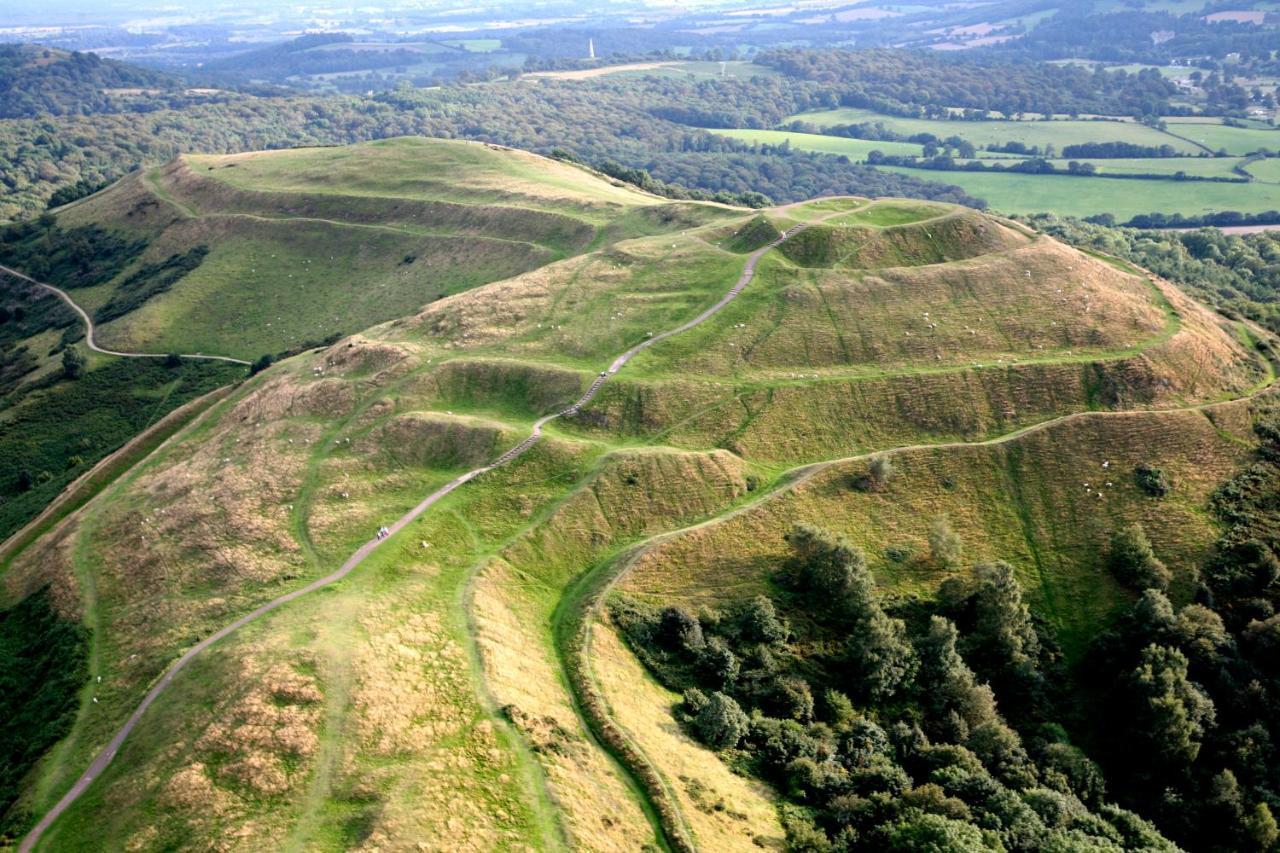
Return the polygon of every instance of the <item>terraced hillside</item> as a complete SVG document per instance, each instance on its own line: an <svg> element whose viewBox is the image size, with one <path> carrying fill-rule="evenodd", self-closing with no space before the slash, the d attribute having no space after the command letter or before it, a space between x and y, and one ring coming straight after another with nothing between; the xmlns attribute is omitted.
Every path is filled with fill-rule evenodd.
<svg viewBox="0 0 1280 853"><path fill-rule="evenodd" d="M255 347L242 315L258 298L281 301L262 316L320 315L313 287L396 294L371 308L357 298L337 318L379 324L273 366L239 387L86 506L14 557L2 583L11 602L45 590L56 614L91 629L87 683L66 734L24 777L8 823L18 833L54 807L182 651L257 607L327 575L395 518L408 522L341 580L266 613L194 658L154 700L114 757L39 839L39 849L118 848L331 849L672 848L745 849L782 843L777 792L732 772L673 722L668 695L615 636L602 607L610 590L645 602L740 601L764 586L790 523L813 519L853 536L873 554L901 544L907 558L873 563L881 584L906 593L934 590L947 572L916 558L931 517L946 514L972 554L1011 560L1040 614L1064 632L1069 653L1126 595L1103 572L1096 542L1118 519L1143 518L1167 555L1194 560L1216 536L1205 494L1246 457L1253 402L1274 376L1252 344L1260 332L1209 313L1168 284L971 210L908 202L838 199L756 213L702 205L666 205L568 166L477 146L399 141L381 146L187 160L129 180L62 215L94 222L113 209L161 253L207 239L208 259L167 293L102 332L157 347L202 318L203 346ZM1141 459L1173 471L1177 491L1159 507L1144 503L1129 485L1075 487L1104 462L1130 467ZM457 250L469 268L400 289L404 251L443 269ZM891 453L899 472L886 489L851 490L872 453ZM744 290L703 322L618 364L617 356L711 309L741 280ZM342 236L344 266L282 283ZM559 411L530 450L500 468L484 466ZM304 217L317 242L253 242ZM420 500L461 476L466 481L415 517ZM292 266L266 264L288 244Z"/></svg>
<svg viewBox="0 0 1280 853"><path fill-rule="evenodd" d="M196 266L169 287L105 315L100 332L102 343L113 348L158 351L180 348L252 358L361 329L411 312L432 300L539 267L626 234L636 220L651 228L644 211L667 206L642 192L591 178L578 167L477 144L405 138L351 147L223 156L183 156L164 166L135 173L109 189L58 212L60 228L102 226L129 239L145 241L145 248L113 277L78 287L77 298L93 312L140 289L129 281L139 270L198 249L208 250Z"/></svg>

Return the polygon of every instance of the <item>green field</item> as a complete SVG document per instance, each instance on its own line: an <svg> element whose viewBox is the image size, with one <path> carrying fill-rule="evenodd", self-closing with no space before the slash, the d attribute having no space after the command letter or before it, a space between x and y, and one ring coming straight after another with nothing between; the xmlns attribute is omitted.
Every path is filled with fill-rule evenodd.
<svg viewBox="0 0 1280 853"><path fill-rule="evenodd" d="M1280 158L1269 158L1264 160L1255 161L1247 167L1247 171L1254 176L1257 180L1274 184L1280 184Z"/></svg>
<svg viewBox="0 0 1280 853"><path fill-rule="evenodd" d="M885 154L903 156L921 155L924 146L911 143L866 140L783 131L740 129L707 129L713 133L746 142L775 145L789 141L792 147L800 150L846 156L858 163L865 160L870 151L878 150Z"/></svg>
<svg viewBox="0 0 1280 853"><path fill-rule="evenodd" d="M1190 123L1182 123L1176 118L1167 119L1169 132L1189 139L1214 151L1225 150L1228 154L1243 155L1264 149L1280 153L1280 129L1239 128L1229 127L1220 124Z"/></svg>
<svg viewBox="0 0 1280 853"><path fill-rule="evenodd" d="M881 114L866 109L842 108L833 110L805 113L789 117L786 121L800 120L822 125L874 122L881 122L890 129L903 134L931 133L941 138L957 135L981 148L1015 141L1043 148L1049 144L1060 150L1067 145L1092 142L1122 142L1155 147L1168 144L1184 154L1197 154L1203 150L1199 146L1146 126L1129 121L1086 121L1082 120L1026 121L999 120L974 122L900 118Z"/></svg>
<svg viewBox="0 0 1280 853"><path fill-rule="evenodd" d="M985 199L993 210L1021 214L1051 212L1063 216L1088 216L1109 212L1122 222L1136 215L1155 212L1178 213L1190 216L1227 210L1254 213L1280 209L1280 185L1257 182L1244 184L1205 182L1190 183L1161 180L1116 180L1058 175L1035 175L951 172L883 167L888 170L960 186L970 194Z"/></svg>
<svg viewBox="0 0 1280 853"><path fill-rule="evenodd" d="M871 151L877 150L887 155L906 156L920 156L924 147L911 143L874 141L783 131L736 129L708 129L712 133L748 142L776 145L788 140L794 149L846 156L857 162L863 162ZM1119 158L1097 159L1074 158L1077 162L1092 162L1100 173L1147 174L1175 174L1180 171L1192 176L1215 177L1239 177L1232 169L1244 161L1243 157L1207 157L1195 156L1166 158ZM1060 159L1052 161L1056 167L1066 170L1070 160Z"/></svg>

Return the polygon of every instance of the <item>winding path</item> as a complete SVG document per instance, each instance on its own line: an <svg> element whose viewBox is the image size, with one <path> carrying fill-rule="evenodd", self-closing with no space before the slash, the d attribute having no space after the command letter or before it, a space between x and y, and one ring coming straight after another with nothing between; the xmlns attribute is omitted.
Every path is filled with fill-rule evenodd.
<svg viewBox="0 0 1280 853"><path fill-rule="evenodd" d="M125 741L151 705L189 663L211 645L287 603L341 580L366 559L384 540L374 539L363 544L335 571L304 586L265 603L202 640L178 658L152 687L135 710L67 792L33 828L18 846L19 853L31 851L48 829L108 767ZM648 338L620 355L596 377L584 393L567 408L545 416L535 422L528 437L490 463L460 475L432 493L390 525L390 535L397 533L446 496L476 477L512 461L527 451L541 439L543 427L550 421L576 413L596 396L603 384L638 354L664 340L694 328L722 310L753 280L758 261L767 252L806 227L807 223L793 227L768 244L751 253L737 282L720 300L691 320L675 328ZM52 291L74 309L86 322L88 346L95 351L127 357L166 357L162 355L115 352L98 348L93 341L93 325L88 315L63 291L0 265L0 270ZM242 363L238 360L220 356L193 355L184 357L213 359Z"/></svg>
<svg viewBox="0 0 1280 853"><path fill-rule="evenodd" d="M130 358L168 358L168 353L148 353L116 351L100 347L95 340L95 326L89 314L71 298L67 292L53 285L39 281L19 271L0 264L0 272L5 273L51 292L69 306L82 320L86 328L86 344L90 350L107 355ZM249 366L250 362L232 357L197 353L190 354L180 353L179 358L221 361Z"/></svg>

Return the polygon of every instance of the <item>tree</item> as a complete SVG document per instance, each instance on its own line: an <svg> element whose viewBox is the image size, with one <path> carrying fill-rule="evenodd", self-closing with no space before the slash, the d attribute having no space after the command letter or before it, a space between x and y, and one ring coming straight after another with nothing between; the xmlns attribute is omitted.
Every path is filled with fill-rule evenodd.
<svg viewBox="0 0 1280 853"><path fill-rule="evenodd" d="M876 606L861 618L851 627L847 644L855 670L855 687L872 701L880 702L893 695L915 675L918 664L915 653L907 638L905 625L901 620L889 617Z"/></svg>
<svg viewBox="0 0 1280 853"><path fill-rule="evenodd" d="M274 362L274 358L269 354L264 354L254 361L250 367L250 375L253 376L267 369Z"/></svg>
<svg viewBox="0 0 1280 853"><path fill-rule="evenodd" d="M83 372L86 362L84 355L75 347L67 347L63 352L61 360L63 375L69 379L74 379L79 377Z"/></svg>
<svg viewBox="0 0 1280 853"><path fill-rule="evenodd" d="M789 629L785 621L777 616L776 610L771 600L767 596L759 595L743 607L740 617L740 630L743 638L747 641L772 645L784 641L789 633Z"/></svg>
<svg viewBox="0 0 1280 853"><path fill-rule="evenodd" d="M976 853L990 849L980 829L972 824L938 815L912 810L889 829L884 850L906 853Z"/></svg>
<svg viewBox="0 0 1280 853"><path fill-rule="evenodd" d="M705 704L694 719L694 727L703 742L715 749L728 749L736 747L749 728L749 719L735 700L721 692L717 691L712 693Z"/></svg>
<svg viewBox="0 0 1280 853"><path fill-rule="evenodd" d="M932 522L928 534L928 538L931 554L935 562L947 568L954 568L960 561L962 550L962 543L960 538L953 530L948 519L944 516L936 516Z"/></svg>
<svg viewBox="0 0 1280 853"><path fill-rule="evenodd" d="M1267 803L1259 802L1254 807L1246 818L1246 829L1253 843L1253 849L1260 851L1268 851L1273 849L1280 838L1280 829Z"/></svg>
<svg viewBox="0 0 1280 853"><path fill-rule="evenodd" d="M1215 721L1215 709L1211 700L1200 687L1188 679L1188 660L1182 652L1170 647L1151 644L1142 651L1140 664L1133 675L1132 681L1137 700L1136 714L1130 734L1147 742L1159 764L1174 770L1184 768L1197 758L1205 734Z"/></svg>
<svg viewBox="0 0 1280 853"><path fill-rule="evenodd" d="M933 729L960 739L966 739L969 731L996 717L994 694L987 685L978 685L974 675L956 650L957 632L953 623L943 617L932 616L926 634L916 644L919 661L919 683L921 700Z"/></svg>
<svg viewBox="0 0 1280 853"><path fill-rule="evenodd" d="M1157 558L1141 524L1135 523L1121 528L1112 535L1108 557L1108 568L1118 580L1135 589L1167 589L1172 576L1166 566Z"/></svg>
<svg viewBox="0 0 1280 853"><path fill-rule="evenodd" d="M864 553L844 539L819 528L799 523L786 537L793 553L794 573L799 585L818 603L829 609L839 610L845 605L852 588L854 573L865 570L866 562Z"/></svg>
<svg viewBox="0 0 1280 853"><path fill-rule="evenodd" d="M703 632L699 620L680 607L673 606L664 609L660 614L657 632L657 639L663 646L674 651L699 651L704 645Z"/></svg>
<svg viewBox="0 0 1280 853"><path fill-rule="evenodd" d="M701 674L707 682L720 689L733 684L740 672L740 662L731 649L718 637L711 637L699 654L698 667Z"/></svg>
<svg viewBox="0 0 1280 853"><path fill-rule="evenodd" d="M977 565L974 569L976 583L973 598L975 613L974 632L979 644L1004 667L1018 669L1035 668L1040 652L1040 641L1032 624L1030 611L1022 596L1022 591L1011 565L1003 561Z"/></svg>
<svg viewBox="0 0 1280 853"><path fill-rule="evenodd" d="M171 352L166 355L164 362L165 366L169 368L175 368L181 366L181 356L175 352Z"/></svg>

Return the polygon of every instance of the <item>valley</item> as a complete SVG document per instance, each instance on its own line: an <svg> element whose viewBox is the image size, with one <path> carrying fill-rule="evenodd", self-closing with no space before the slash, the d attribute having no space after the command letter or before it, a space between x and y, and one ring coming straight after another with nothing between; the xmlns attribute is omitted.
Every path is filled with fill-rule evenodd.
<svg viewBox="0 0 1280 853"><path fill-rule="evenodd" d="M88 313L128 306L95 328L99 345L124 351L205 353L266 362L62 518L8 551L2 580L6 605L44 591L57 618L89 628L85 684L64 736L24 773L3 831L17 838L48 814L35 848L397 849L430 838L428 848L749 849L786 843L786 792L741 773L687 734L670 712L679 697L657 681L611 615L618 601L727 611L772 592L793 524L820 524L864 550L881 594L907 606L931 597L958 568L930 556L930 528L941 518L963 544L965 565L1004 559L1076 680L1092 639L1137 597L1106 570L1106 542L1117 527L1139 521L1174 574L1168 595L1185 605L1220 532L1209 497L1254 456L1253 424L1274 411L1273 336L1259 325L1213 312L1170 282L1106 254L1087 254L1010 219L936 201L837 196L754 210L722 203L664 198L582 166L489 144L407 137L356 145L175 158L56 211L53 235L98 227L142 246L109 275L67 290ZM1168 473L1173 490L1154 501L1132 478L1138 465ZM874 460L890 460L894 474L872 488L863 483ZM153 288L171 258L196 258L183 273Z"/></svg>

